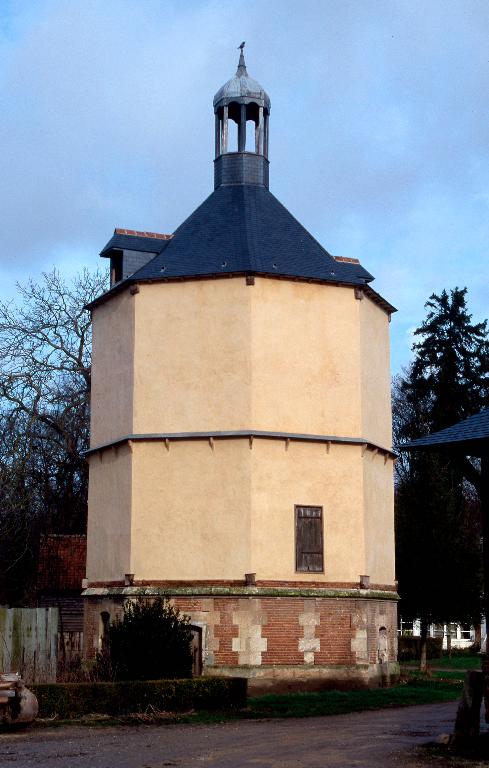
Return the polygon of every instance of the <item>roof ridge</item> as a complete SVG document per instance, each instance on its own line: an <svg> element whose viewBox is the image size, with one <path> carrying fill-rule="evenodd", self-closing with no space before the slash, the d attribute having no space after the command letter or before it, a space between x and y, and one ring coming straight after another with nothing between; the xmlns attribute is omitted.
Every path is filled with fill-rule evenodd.
<svg viewBox="0 0 489 768"><path fill-rule="evenodd" d="M355 264L360 264L360 260L356 258L352 257L350 257L340 256L334 255L333 257L335 261L344 263Z"/></svg>
<svg viewBox="0 0 489 768"><path fill-rule="evenodd" d="M170 239L174 236L172 234L158 233L154 232L133 230L131 229L115 228L114 234L132 236L142 237L154 239Z"/></svg>

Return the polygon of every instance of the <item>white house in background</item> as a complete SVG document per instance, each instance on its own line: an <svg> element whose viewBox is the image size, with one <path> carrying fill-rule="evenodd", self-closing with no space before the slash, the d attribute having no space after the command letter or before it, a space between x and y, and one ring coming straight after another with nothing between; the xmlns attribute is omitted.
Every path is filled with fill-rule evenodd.
<svg viewBox="0 0 489 768"><path fill-rule="evenodd" d="M443 649L447 649L447 638L449 630L451 635L451 644L452 648L468 648L478 642L485 641L486 636L485 621L481 625L480 635L474 626L467 624L454 623L446 624L431 624L428 631L430 637L437 638L443 637ZM405 621L400 617L398 633L401 636L421 636L421 624L420 620L410 621Z"/></svg>

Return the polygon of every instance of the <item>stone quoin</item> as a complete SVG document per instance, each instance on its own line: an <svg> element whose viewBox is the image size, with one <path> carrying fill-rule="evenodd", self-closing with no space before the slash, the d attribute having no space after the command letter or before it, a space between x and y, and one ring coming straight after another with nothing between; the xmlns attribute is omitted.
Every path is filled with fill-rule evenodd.
<svg viewBox="0 0 489 768"><path fill-rule="evenodd" d="M191 618L194 629L196 674L248 676L252 690L378 684L396 673L397 596L394 569L393 484L388 323L394 308L371 287L373 277L355 258L331 256L269 192L270 100L263 87L248 75L241 46L238 70L214 97L215 127L214 191L172 235L117 228L100 255L110 260L111 288L90 305L93 321L92 403L86 588L84 592L86 656L94 656L111 621L129 597L163 595Z"/></svg>

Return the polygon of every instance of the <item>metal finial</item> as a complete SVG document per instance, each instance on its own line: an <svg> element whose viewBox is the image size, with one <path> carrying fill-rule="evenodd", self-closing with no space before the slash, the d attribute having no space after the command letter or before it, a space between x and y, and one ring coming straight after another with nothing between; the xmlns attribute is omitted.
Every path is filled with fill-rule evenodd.
<svg viewBox="0 0 489 768"><path fill-rule="evenodd" d="M245 45L244 41L237 47L240 51L240 55L239 62L236 74L239 77L243 76L247 76L247 73L243 50Z"/></svg>

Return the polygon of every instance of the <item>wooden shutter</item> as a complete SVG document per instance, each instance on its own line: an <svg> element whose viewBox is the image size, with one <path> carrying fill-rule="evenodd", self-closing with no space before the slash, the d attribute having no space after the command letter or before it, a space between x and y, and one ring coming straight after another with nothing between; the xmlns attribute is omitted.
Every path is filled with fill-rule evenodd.
<svg viewBox="0 0 489 768"><path fill-rule="evenodd" d="M322 507L315 507L295 506L296 524L296 571L307 572L323 572L323 530Z"/></svg>

